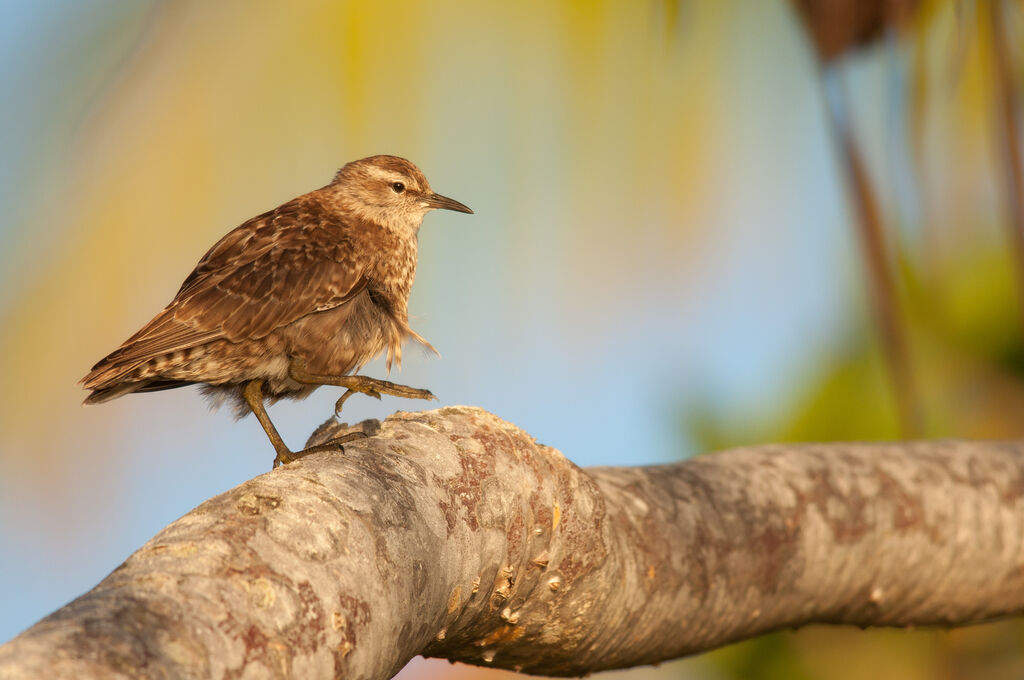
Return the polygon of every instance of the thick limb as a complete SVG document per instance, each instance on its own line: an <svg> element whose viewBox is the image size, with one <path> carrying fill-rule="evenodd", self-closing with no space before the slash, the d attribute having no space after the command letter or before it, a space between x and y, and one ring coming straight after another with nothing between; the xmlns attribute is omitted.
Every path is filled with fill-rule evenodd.
<svg viewBox="0 0 1024 680"><path fill-rule="evenodd" d="M263 403L263 380L252 380L246 384L243 393L245 400L265 431L276 452L273 467L289 463L308 454L324 451L339 451L344 442L366 436L361 433L352 433L325 443L307 448L297 452L292 452L287 446L269 417Z"/></svg>
<svg viewBox="0 0 1024 680"><path fill-rule="evenodd" d="M354 393L361 393L379 399L384 394L407 398L431 400L437 399L429 390L410 387L387 381L357 375L335 376L310 373L303 366L293 363L289 371L291 378L297 382L305 384L330 385L345 387L347 391L336 401L336 413L340 412L345 401Z"/></svg>

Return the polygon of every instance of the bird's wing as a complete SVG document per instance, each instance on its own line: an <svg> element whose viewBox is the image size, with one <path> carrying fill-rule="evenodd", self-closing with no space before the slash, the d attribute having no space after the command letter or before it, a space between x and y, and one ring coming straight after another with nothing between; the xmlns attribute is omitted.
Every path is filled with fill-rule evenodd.
<svg viewBox="0 0 1024 680"><path fill-rule="evenodd" d="M305 205L298 199L248 221L216 243L186 279L172 303L118 349L96 365L85 381L87 388L94 379L111 378L109 368L134 366L145 360L219 339L234 341L263 338L274 330L306 315L344 305L368 285L350 241L345 237L346 229L319 205Z"/></svg>

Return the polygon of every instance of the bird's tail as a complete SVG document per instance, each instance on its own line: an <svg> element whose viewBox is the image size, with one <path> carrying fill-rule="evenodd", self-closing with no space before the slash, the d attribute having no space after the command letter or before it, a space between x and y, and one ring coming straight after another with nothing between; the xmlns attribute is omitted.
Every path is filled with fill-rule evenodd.
<svg viewBox="0 0 1024 680"><path fill-rule="evenodd" d="M95 388L84 400L84 404L89 405L103 403L127 394L137 392L151 392L183 387L194 383L188 381L168 380L140 380L142 381L125 382L112 385L108 387Z"/></svg>
<svg viewBox="0 0 1024 680"><path fill-rule="evenodd" d="M136 375L134 381L131 374L140 362L126 363L118 361L119 349L97 362L88 373L79 382L84 388L92 392L85 400L84 404L99 404L138 390L146 381L140 380Z"/></svg>
<svg viewBox="0 0 1024 680"><path fill-rule="evenodd" d="M95 389L87 396L83 403L89 405L103 403L124 395L137 391L142 383L129 383L116 384L110 387Z"/></svg>
<svg viewBox="0 0 1024 680"><path fill-rule="evenodd" d="M91 391L84 401L86 405L103 403L130 393L156 391L184 386L193 383L185 381L166 379L137 370L147 362L138 360L127 362L119 361L118 350L97 363L80 381L84 388Z"/></svg>

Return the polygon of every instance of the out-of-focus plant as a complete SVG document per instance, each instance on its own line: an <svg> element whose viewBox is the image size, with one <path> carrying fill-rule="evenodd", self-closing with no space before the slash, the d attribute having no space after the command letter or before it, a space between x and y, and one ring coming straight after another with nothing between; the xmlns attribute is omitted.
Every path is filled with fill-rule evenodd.
<svg viewBox="0 0 1024 680"><path fill-rule="evenodd" d="M774 419L746 418L710 407L690 411L685 427L703 451L754 442L900 438L913 435L986 438L1024 437L1024 186L1020 153L1021 5L994 0L967 4L952 0L793 0L819 64L827 110L849 192L864 263L863 276L868 312L852 313L843 340L821 358L796 399ZM1018 644L1024 628L1019 622L1004 622L974 629L907 634L881 630L870 634L821 628L795 634L780 634L717 652L708 657L717 670L737 678L815 677L820 678L900 678L1019 677L1024 670ZM915 154L916 185L925 187L918 196L899 196L899 200L922 201L916 212L926 223L916 230L889 218L878 177L872 175L851 121L857 92L852 90L843 72L867 50L885 50L890 60L909 59L910 78L900 93ZM924 147L937 89L988 127L987 138L993 145L993 173L1003 180L994 205L955 210L932 174L933 153ZM857 664L821 663L825 649L833 661L855 646ZM930 62L938 51L944 71L936 79ZM950 223L949 214L956 214L963 223Z"/></svg>
<svg viewBox="0 0 1024 680"><path fill-rule="evenodd" d="M895 395L902 431L909 436L919 434L922 428L919 398L909 353L907 332L902 321L891 246L885 236L878 194L866 167L861 148L852 129L843 70L843 59L851 51L873 44L888 33L896 33L905 29L917 4L916 0L879 0L872 2L853 0L793 0L814 46L823 87L830 129L835 139L855 215L853 222L861 246L868 289Z"/></svg>

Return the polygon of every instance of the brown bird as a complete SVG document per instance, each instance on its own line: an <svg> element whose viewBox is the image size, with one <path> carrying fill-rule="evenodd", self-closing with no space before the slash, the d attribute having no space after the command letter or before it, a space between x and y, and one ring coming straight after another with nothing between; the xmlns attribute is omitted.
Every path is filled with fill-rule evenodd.
<svg viewBox="0 0 1024 680"><path fill-rule="evenodd" d="M401 364L402 342L410 337L436 353L436 349L409 327L407 305L416 270L418 230L426 213L437 208L473 213L466 205L433 192L420 169L404 158L380 155L349 163L339 170L331 183L251 219L227 234L204 255L168 306L118 348L96 364L81 382L91 392L84 403L100 403L133 392L150 392L201 383L217 400L232 399L239 417L253 411L276 449L275 466L318 450L337 449L340 440L297 452L288 449L265 411L264 400L305 397L322 384L348 388L335 405L338 412L351 393L433 399L431 392L353 374L369 361L386 351L387 368Z"/></svg>

